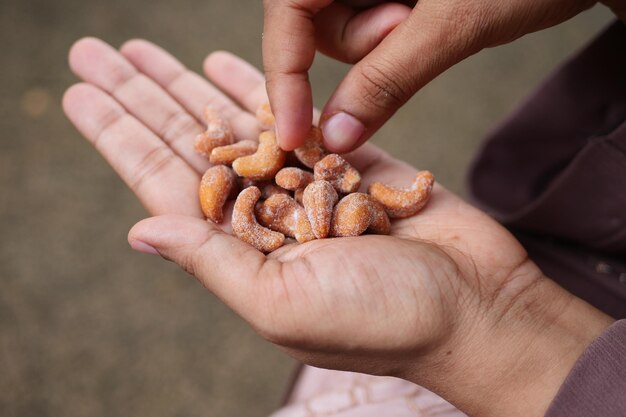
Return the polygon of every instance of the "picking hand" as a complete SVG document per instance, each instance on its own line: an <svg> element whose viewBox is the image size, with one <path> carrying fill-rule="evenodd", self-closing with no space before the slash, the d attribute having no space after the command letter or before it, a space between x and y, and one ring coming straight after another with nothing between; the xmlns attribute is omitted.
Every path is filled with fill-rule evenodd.
<svg viewBox="0 0 626 417"><path fill-rule="evenodd" d="M209 56L203 68L213 84L188 70L165 51L145 41L129 41L119 52L101 41L87 38L74 45L70 54L70 67L85 81L70 88L64 98L64 110L79 130L92 142L155 217L140 222L130 231L129 240L133 248L172 260L194 276L249 323L263 336L303 362L317 366L404 377L434 390L465 411L484 415L541 415L570 368L587 344L606 327L611 320L545 279L516 240L498 224L437 184L428 208L415 217L395 222L390 236L368 236L313 241L303 245L288 245L267 256L202 218L197 195L200 177L209 164L193 152L193 138L204 129L198 121L207 103L216 108L231 122L239 139L256 139L259 132L252 110L267 99L263 77L247 63L223 51ZM365 184L377 180L393 184L411 180L416 170L368 144L346 157L362 173Z"/></svg>
<svg viewBox="0 0 626 417"><path fill-rule="evenodd" d="M510 42L526 34L561 23L595 4L597 0L506 0L502 1L428 0L396 2L377 0L265 0L265 20L263 51L269 98L276 118L280 144L286 149L293 149L301 145L311 124L312 96L307 73L313 62L316 49L334 58L354 65L332 94L322 113L322 126L328 148L338 153L351 151L368 139L423 86L453 65L483 49ZM617 14L626 20L626 0L605 0Z"/></svg>

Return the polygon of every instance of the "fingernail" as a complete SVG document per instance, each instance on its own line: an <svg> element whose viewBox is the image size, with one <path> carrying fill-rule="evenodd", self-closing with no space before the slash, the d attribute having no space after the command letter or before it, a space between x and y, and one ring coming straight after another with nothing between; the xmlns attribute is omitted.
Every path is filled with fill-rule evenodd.
<svg viewBox="0 0 626 417"><path fill-rule="evenodd" d="M359 142L365 131L365 126L356 118L344 112L340 112L332 116L323 124L322 128L326 146L332 151L341 152L351 150Z"/></svg>
<svg viewBox="0 0 626 417"><path fill-rule="evenodd" d="M147 254L160 256L159 252L153 247L149 245L144 242L137 240L133 240L130 244L131 248L139 252Z"/></svg>

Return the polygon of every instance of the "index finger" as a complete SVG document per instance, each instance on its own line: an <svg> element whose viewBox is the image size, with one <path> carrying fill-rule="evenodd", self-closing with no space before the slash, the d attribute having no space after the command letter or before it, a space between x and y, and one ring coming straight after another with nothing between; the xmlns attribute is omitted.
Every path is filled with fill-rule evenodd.
<svg viewBox="0 0 626 417"><path fill-rule="evenodd" d="M292 150L303 144L312 122L313 105L311 88L308 77L308 71L312 64L315 56L315 33L313 18L319 10L329 5L334 0L264 0L264 12L263 58L266 77L266 85L272 109L275 116L279 143L284 150Z"/></svg>

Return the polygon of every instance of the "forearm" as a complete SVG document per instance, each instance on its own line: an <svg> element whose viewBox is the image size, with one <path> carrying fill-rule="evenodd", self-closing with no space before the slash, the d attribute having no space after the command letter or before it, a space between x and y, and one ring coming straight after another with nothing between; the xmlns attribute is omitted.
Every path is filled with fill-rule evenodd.
<svg viewBox="0 0 626 417"><path fill-rule="evenodd" d="M502 297L491 305L486 306L485 320L465 326L472 326L461 338L453 338L440 349L438 356L427 364L420 364L407 378L432 389L471 416L491 417L508 416L543 416L569 372L585 349L613 322L611 318L563 289L548 279L543 277L512 298Z"/></svg>

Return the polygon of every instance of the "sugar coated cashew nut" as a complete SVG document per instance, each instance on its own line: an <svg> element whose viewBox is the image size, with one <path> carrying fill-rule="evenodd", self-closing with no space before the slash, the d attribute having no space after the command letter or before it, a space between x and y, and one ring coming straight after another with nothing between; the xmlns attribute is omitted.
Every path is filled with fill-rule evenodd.
<svg viewBox="0 0 626 417"><path fill-rule="evenodd" d="M315 180L325 180L330 182L340 194L349 194L357 191L361 184L361 177L358 171L350 165L347 161L337 154L330 154L316 163L314 167L314 174Z"/></svg>
<svg viewBox="0 0 626 417"><path fill-rule="evenodd" d="M202 178L199 190L199 197L202 210L205 216L210 220L216 223L220 223L223 219L223 208L231 193L236 187L236 175L231 168L222 165L209 168L205 173Z"/></svg>
<svg viewBox="0 0 626 417"><path fill-rule="evenodd" d="M216 147L212 149L209 159L210 163L217 165L219 164L226 165L230 165L238 158L254 154L259 146L257 142L249 140L245 140L229 145Z"/></svg>
<svg viewBox="0 0 626 417"><path fill-rule="evenodd" d="M330 236L335 237L352 237L361 235L368 230L376 234L389 234L391 226L389 218L381 204L377 202L369 195L362 193L352 193L343 198L335 207L331 227Z"/></svg>
<svg viewBox="0 0 626 417"><path fill-rule="evenodd" d="M274 194L262 203L257 204L255 212L258 222L262 225L272 230L282 233L287 236L296 238L299 243L304 243L315 239L312 229L304 208L297 203L294 199L287 195L281 194Z"/></svg>
<svg viewBox="0 0 626 417"><path fill-rule="evenodd" d="M286 158L286 153L278 146L275 133L272 131L264 131L259 138L259 145L257 151L251 155L238 158L232 164L233 168L238 175L255 180L268 180L273 179L275 175L284 165Z"/></svg>
<svg viewBox="0 0 626 417"><path fill-rule="evenodd" d="M274 129L275 125L275 118L272 112L270 104L266 102L266 103L261 104L258 108L256 112L256 117L260 125L263 130L269 130Z"/></svg>
<svg viewBox="0 0 626 417"><path fill-rule="evenodd" d="M392 218L404 218L409 217L417 213L425 206L429 199L431 194L435 179L432 173L428 171L421 171L417 174L412 186L406 189L400 189L388 186L381 183L374 183L369 186L369 194L377 201L382 204L388 214Z"/></svg>
<svg viewBox="0 0 626 417"><path fill-rule="evenodd" d="M282 169L276 174L275 181L277 185L287 190L294 191L305 188L309 184L314 181L314 175L310 172L294 167L288 167Z"/></svg>
<svg viewBox="0 0 626 417"><path fill-rule="evenodd" d="M313 168L316 163L326 155L326 151L323 146L323 138L322 131L318 127L312 126L306 141L304 145L294 150L294 154L300 162L309 168Z"/></svg>
<svg viewBox="0 0 626 417"><path fill-rule="evenodd" d="M307 186L303 194L303 204L314 234L317 239L323 239L329 236L334 206L338 200L338 196L333 186L327 181L321 180L313 182Z"/></svg>
<svg viewBox="0 0 626 417"><path fill-rule="evenodd" d="M226 119L221 118L218 113L209 107L205 107L205 117L207 124L207 130L203 133L197 136L195 140L195 150L204 157L209 158L211 153L214 148L229 145L234 142L234 134L231 126Z"/></svg>
<svg viewBox="0 0 626 417"><path fill-rule="evenodd" d="M202 211L209 220L217 223L222 222L224 205L229 198L236 198L232 216L232 229L235 236L265 253L272 252L283 245L286 236L295 238L300 243L328 237L358 236L364 233L389 234L391 227L390 218L402 218L414 215L424 207L430 197L434 183L434 176L428 171L419 171L411 187L400 189L378 183L371 184L367 194L357 192L361 184L361 174L338 154L331 154L324 148L321 129L313 126L304 145L288 154L277 145L274 117L269 104L265 103L257 109L257 118L264 131L259 137L259 143L252 141L235 142L230 124L209 108L205 109L208 130L197 138L194 148L215 165L203 174L199 190L199 197ZM339 201L339 195L345 196Z"/></svg>
<svg viewBox="0 0 626 417"><path fill-rule="evenodd" d="M282 246L285 236L281 233L273 231L260 225L256 220L254 213L255 205L261 196L261 191L254 185L243 190L238 196L234 206L232 217L232 227L234 235L245 242L250 244L260 251L266 253L272 252Z"/></svg>

